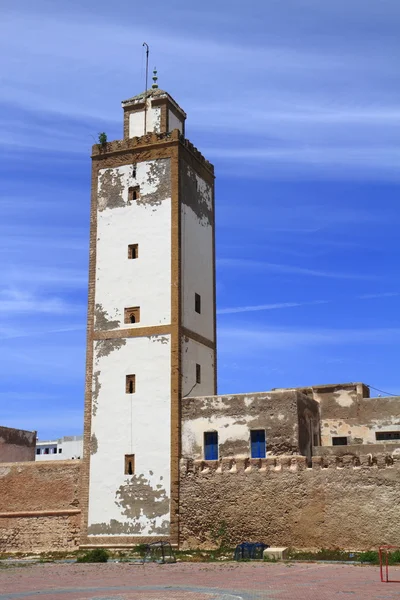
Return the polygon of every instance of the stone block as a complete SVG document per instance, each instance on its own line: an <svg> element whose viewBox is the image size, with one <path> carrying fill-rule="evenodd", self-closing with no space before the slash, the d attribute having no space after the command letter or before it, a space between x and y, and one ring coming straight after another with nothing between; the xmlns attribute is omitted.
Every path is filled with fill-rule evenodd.
<svg viewBox="0 0 400 600"><path fill-rule="evenodd" d="M283 560L287 558L287 554L288 548L286 547L271 547L269 548L268 548L263 551L263 555L264 559L277 560Z"/></svg>

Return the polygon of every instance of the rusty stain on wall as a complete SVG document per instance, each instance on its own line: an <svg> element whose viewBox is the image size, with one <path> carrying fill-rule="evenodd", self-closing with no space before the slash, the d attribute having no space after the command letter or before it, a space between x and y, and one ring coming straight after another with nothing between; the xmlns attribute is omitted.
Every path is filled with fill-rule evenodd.
<svg viewBox="0 0 400 600"><path fill-rule="evenodd" d="M107 208L111 209L121 207L123 207L129 203L128 198L124 199L124 186L123 175L116 169L109 168L104 170L99 176L98 208L99 213Z"/></svg>
<svg viewBox="0 0 400 600"><path fill-rule="evenodd" d="M95 321L94 328L97 330L111 330L119 328L119 320L111 320L103 308L101 304L95 304L94 317Z"/></svg>
<svg viewBox="0 0 400 600"><path fill-rule="evenodd" d="M116 493L117 500L116 501L117 506L123 508L123 514L129 518L138 518L143 514L149 519L153 519L156 517L161 517L169 512L169 499L164 488L156 490L152 487L149 481L145 478L143 474L138 475L133 475L125 484L120 486Z"/></svg>
<svg viewBox="0 0 400 600"><path fill-rule="evenodd" d="M93 432L90 439L90 454L93 455L97 453L98 449L98 441L96 436Z"/></svg>
<svg viewBox="0 0 400 600"><path fill-rule="evenodd" d="M207 193L199 187L198 180L195 173L191 167L182 161L181 164L181 178L180 182L181 190L181 195L183 204L191 208L196 215L202 225L212 225L212 211L210 199Z"/></svg>
<svg viewBox="0 0 400 600"><path fill-rule="evenodd" d="M98 400L99 393L101 388L101 384L99 380L99 377L101 373L100 371L95 371L93 374L93 381L92 402L92 415L95 416L97 412Z"/></svg>
<svg viewBox="0 0 400 600"><path fill-rule="evenodd" d="M141 533L141 528L140 523L133 524L131 523L122 523L112 518L109 523L95 523L88 526L88 535L99 535L103 534L108 535L110 534L115 535L121 534L132 535L137 535Z"/></svg>
<svg viewBox="0 0 400 600"><path fill-rule="evenodd" d="M166 199L171 197L171 184L170 159L159 159L156 161L150 161L149 170L147 178L147 183L152 187L156 185L157 189L153 192L145 193L147 194L141 193L139 198L136 199L137 205L150 206L155 207L161 204Z"/></svg>
<svg viewBox="0 0 400 600"><path fill-rule="evenodd" d="M148 336L148 338L152 343L157 342L163 344L168 344L169 342L169 338L165 336L153 335L152 336Z"/></svg>
<svg viewBox="0 0 400 600"><path fill-rule="evenodd" d="M97 358L108 356L112 352L119 349L126 344L126 338L116 338L112 339L96 340L95 353Z"/></svg>

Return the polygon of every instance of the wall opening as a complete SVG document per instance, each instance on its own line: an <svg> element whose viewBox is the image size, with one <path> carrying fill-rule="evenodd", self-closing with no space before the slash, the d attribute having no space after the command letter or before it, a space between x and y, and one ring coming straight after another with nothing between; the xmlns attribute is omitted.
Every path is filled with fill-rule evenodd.
<svg viewBox="0 0 400 600"><path fill-rule="evenodd" d="M138 200L140 197L140 190L139 186L128 187L128 201L132 202L133 201Z"/></svg>
<svg viewBox="0 0 400 600"><path fill-rule="evenodd" d="M218 432L204 432L204 456L205 460L218 460Z"/></svg>
<svg viewBox="0 0 400 600"><path fill-rule="evenodd" d="M140 322L140 307L130 307L124 309L124 323L127 324L136 324Z"/></svg>
<svg viewBox="0 0 400 600"><path fill-rule="evenodd" d="M339 437L332 437L332 444L333 446L344 445L348 445L348 439L347 437L343 437L337 436Z"/></svg>
<svg viewBox="0 0 400 600"><path fill-rule="evenodd" d="M201 383L201 366L200 364L196 364L196 382L197 384Z"/></svg>
<svg viewBox="0 0 400 600"><path fill-rule="evenodd" d="M266 458L266 443L265 430L251 430L250 434L251 440L251 458Z"/></svg>
<svg viewBox="0 0 400 600"><path fill-rule="evenodd" d="M199 294L195 293L195 312L198 312L196 313L201 314L201 297Z"/></svg>
<svg viewBox="0 0 400 600"><path fill-rule="evenodd" d="M391 431L386 431L384 432L377 432L375 433L376 441L385 441L396 440L400 440L400 431L395 431L389 432Z"/></svg>
<svg viewBox="0 0 400 600"><path fill-rule="evenodd" d="M132 244L128 245L128 259L137 259L138 257L138 244Z"/></svg>
<svg viewBox="0 0 400 600"><path fill-rule="evenodd" d="M125 474L129 475L133 475L135 472L135 457L134 453L129 455L125 455Z"/></svg>
<svg viewBox="0 0 400 600"><path fill-rule="evenodd" d="M40 448L36 449L36 454L39 455L41 454Z"/></svg>
<svg viewBox="0 0 400 600"><path fill-rule="evenodd" d="M136 378L135 374L131 374L126 376L126 392L127 394L131 394L135 393L136 385Z"/></svg>

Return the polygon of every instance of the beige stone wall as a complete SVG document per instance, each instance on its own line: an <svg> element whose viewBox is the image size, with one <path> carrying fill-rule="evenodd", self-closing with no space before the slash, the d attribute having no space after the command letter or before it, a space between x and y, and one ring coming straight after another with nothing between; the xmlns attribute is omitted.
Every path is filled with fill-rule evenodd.
<svg viewBox="0 0 400 600"><path fill-rule="evenodd" d="M319 408L317 402L297 390L283 390L283 391L228 395L181 398L182 424L182 456L191 459L203 459L203 436L206 431L218 431L219 458L246 458L250 456L250 430L255 429L264 429L266 433L266 441L267 453L275 455L288 454L304 454L310 459L314 432L319 435Z"/></svg>
<svg viewBox="0 0 400 600"><path fill-rule="evenodd" d="M0 463L0 552L39 552L74 549L78 548L80 519L79 494L80 461L72 461L4 463Z"/></svg>
<svg viewBox="0 0 400 600"><path fill-rule="evenodd" d="M400 462L395 456L380 454L373 457L313 457L313 468L306 468L305 457L299 456L269 458L262 460L207 462L201 461L182 461L180 495L180 538L182 547L213 547L218 541L220 533L225 530L231 545L246 541L261 541L270 545L303 548L339 548L353 550L376 548L379 544L388 543L396 544L400 538L400 523L398 517L398 507L400 500Z"/></svg>
<svg viewBox="0 0 400 600"><path fill-rule="evenodd" d="M0 462L35 461L36 431L33 432L0 426Z"/></svg>

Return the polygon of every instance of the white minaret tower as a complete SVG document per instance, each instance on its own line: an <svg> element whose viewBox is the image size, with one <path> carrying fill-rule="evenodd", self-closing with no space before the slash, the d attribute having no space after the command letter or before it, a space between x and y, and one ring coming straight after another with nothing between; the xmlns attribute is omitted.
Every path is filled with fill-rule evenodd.
<svg viewBox="0 0 400 600"><path fill-rule="evenodd" d="M104 140L93 147L88 322L85 411L85 439L82 484L83 516L81 545L115 546L161 540L179 544L179 518L180 401L182 396L216 394L214 194L214 168L184 137L185 113L168 93L158 89L156 71L152 89L121 103L124 110L124 139L108 143Z"/></svg>

